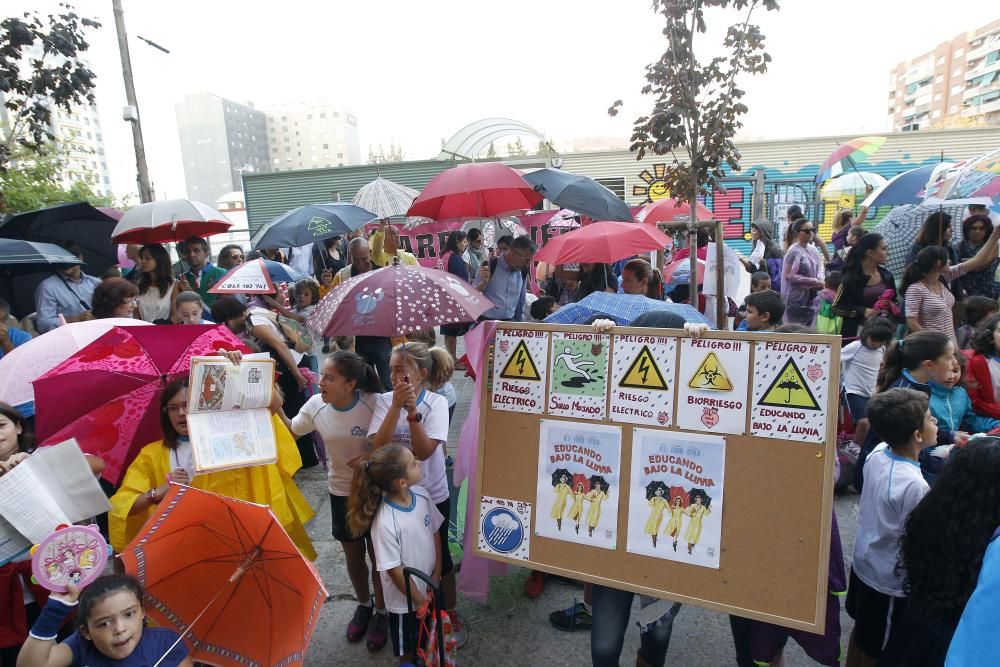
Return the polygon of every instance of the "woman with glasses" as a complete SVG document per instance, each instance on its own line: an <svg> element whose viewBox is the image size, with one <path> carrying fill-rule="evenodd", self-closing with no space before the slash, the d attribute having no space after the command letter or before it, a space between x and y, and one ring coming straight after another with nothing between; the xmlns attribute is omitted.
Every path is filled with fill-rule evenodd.
<svg viewBox="0 0 1000 667"><path fill-rule="evenodd" d="M217 265L227 271L244 262L244 254L242 249L239 245L233 244L225 246L219 251Z"/></svg>
<svg viewBox="0 0 1000 667"><path fill-rule="evenodd" d="M159 399L160 421L163 438L145 446L128 468L119 489L111 499L112 508L109 514L110 545L119 553L138 533L167 493L171 481L221 495L269 506L303 555L312 560L317 556L302 524L313 517L313 511L291 478L301 465L294 439L280 418L271 414L277 442L277 463L198 474L195 469L187 422L188 378L184 377L167 385ZM273 413L281 407L280 391L275 390L271 408ZM219 351L236 364L241 357L240 352Z"/></svg>
<svg viewBox="0 0 1000 667"><path fill-rule="evenodd" d="M967 217L962 223L962 230L963 240L957 244L956 249L959 261L963 262L975 256L986 243L993 231L994 226L989 216L978 214ZM999 296L995 276L999 261L995 259L984 268L967 273L961 277L959 281L966 296L984 296L995 300Z"/></svg>
<svg viewBox="0 0 1000 667"><path fill-rule="evenodd" d="M95 288L92 299L92 312L95 319L114 318L133 318L136 309L139 290L137 286L124 278L112 277L104 280Z"/></svg>
<svg viewBox="0 0 1000 667"><path fill-rule="evenodd" d="M786 306L784 320L785 324L798 324L813 327L817 309L816 297L819 290L824 289L824 282L819 279L820 264L821 260L818 253L810 247L815 231L814 223L803 218L795 221L792 226L793 242L789 246L784 257L782 277L782 294Z"/></svg>

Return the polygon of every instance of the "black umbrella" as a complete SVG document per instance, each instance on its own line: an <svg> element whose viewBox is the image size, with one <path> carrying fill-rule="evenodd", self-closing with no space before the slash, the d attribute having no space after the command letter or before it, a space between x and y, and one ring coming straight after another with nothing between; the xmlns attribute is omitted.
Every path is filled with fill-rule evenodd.
<svg viewBox="0 0 1000 667"><path fill-rule="evenodd" d="M661 489L663 498L668 500L669 494L669 490L665 482L659 480L655 480L646 485L646 497L648 501L656 495L656 489Z"/></svg>
<svg viewBox="0 0 1000 667"><path fill-rule="evenodd" d="M633 222L634 219L626 203L606 187L588 177L555 169L545 168L525 175L524 179L538 192L551 202L559 206L601 221L607 220Z"/></svg>
<svg viewBox="0 0 1000 667"><path fill-rule="evenodd" d="M607 493L609 489L609 485L603 476L598 475L594 475L589 478L590 484L591 489L596 489L599 483L601 490Z"/></svg>
<svg viewBox="0 0 1000 667"><path fill-rule="evenodd" d="M332 202L302 206L284 213L262 227L251 239L251 248L267 248L301 247L326 238L346 235L377 219L375 214L360 207L346 202Z"/></svg>
<svg viewBox="0 0 1000 667"><path fill-rule="evenodd" d="M110 238L116 224L115 219L87 203L79 202L8 216L0 225L0 238L15 239L56 244L66 241L76 242L82 250L86 273L99 276L118 263L117 248ZM34 311L34 293L38 284L52 273L41 271L24 275L18 280L16 286L5 280L1 290L11 303L14 314L22 317Z"/></svg>
<svg viewBox="0 0 1000 667"><path fill-rule="evenodd" d="M690 492L690 500L691 504L694 504L695 498L700 496L702 500L702 504L706 507L709 507L711 502L711 498L704 489L697 488L693 488Z"/></svg>
<svg viewBox="0 0 1000 667"><path fill-rule="evenodd" d="M565 483L569 483L572 479L572 476L567 469L563 468L557 468L552 474L552 485L555 486L561 482L561 477L565 476L566 478Z"/></svg>
<svg viewBox="0 0 1000 667"><path fill-rule="evenodd" d="M0 238L0 269L7 275L18 275L37 272L51 266L63 267L74 264L83 264L82 260L63 248L53 244L13 239Z"/></svg>

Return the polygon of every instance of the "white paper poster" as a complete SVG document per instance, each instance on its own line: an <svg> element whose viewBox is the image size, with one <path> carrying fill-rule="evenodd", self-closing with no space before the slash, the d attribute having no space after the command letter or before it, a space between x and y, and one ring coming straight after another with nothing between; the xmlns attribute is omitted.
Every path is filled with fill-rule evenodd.
<svg viewBox="0 0 1000 667"><path fill-rule="evenodd" d="M615 426L587 424L541 419L536 500L535 535L612 549L616 548L620 469L621 429Z"/></svg>
<svg viewBox="0 0 1000 667"><path fill-rule="evenodd" d="M480 550L521 560L528 560L530 553L530 527L532 505L528 503L485 496L480 498L480 522L478 538L478 546Z"/></svg>
<svg viewBox="0 0 1000 667"><path fill-rule="evenodd" d="M743 434L745 430L746 410L747 406L750 344L746 341L683 338L681 342L680 369L677 378L679 396L676 422L679 428L715 433Z"/></svg>
<svg viewBox="0 0 1000 667"><path fill-rule="evenodd" d="M263 260L259 259L236 266L216 282L213 287L209 289L209 293L234 294L243 293L266 294L275 293L275 288L270 275L265 267Z"/></svg>
<svg viewBox="0 0 1000 667"><path fill-rule="evenodd" d="M638 428L633 431L628 522L627 551L653 557L718 569L720 561L726 441L724 437Z"/></svg>
<svg viewBox="0 0 1000 667"><path fill-rule="evenodd" d="M492 391L492 408L496 410L541 414L544 410L548 352L548 333L541 331L506 331L500 330L496 336Z"/></svg>
<svg viewBox="0 0 1000 667"><path fill-rule="evenodd" d="M829 345L768 341L756 343L751 428L752 436L794 440L813 443L822 443L826 440L828 395L830 378L831 349Z"/></svg>
<svg viewBox="0 0 1000 667"><path fill-rule="evenodd" d="M612 382L609 420L620 422L667 427L673 425L674 367L676 352L676 338L655 336L615 335L613 345Z"/></svg>
<svg viewBox="0 0 1000 667"><path fill-rule="evenodd" d="M605 334L573 333L553 332L550 361L551 366L548 402L548 414L579 419L605 420L608 388L608 367L610 336Z"/></svg>

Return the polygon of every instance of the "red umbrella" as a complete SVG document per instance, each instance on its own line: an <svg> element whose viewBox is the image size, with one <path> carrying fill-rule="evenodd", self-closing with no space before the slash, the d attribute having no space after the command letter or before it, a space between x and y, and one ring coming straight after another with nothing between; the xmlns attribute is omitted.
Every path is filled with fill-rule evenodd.
<svg viewBox="0 0 1000 667"><path fill-rule="evenodd" d="M519 171L498 162L466 164L443 171L433 178L411 205L406 215L412 217L424 217L436 220L491 218L532 209L541 202L542 196L525 181Z"/></svg>
<svg viewBox="0 0 1000 667"><path fill-rule="evenodd" d="M548 241L544 247L533 257L536 261L557 264L584 262L594 262L611 263L640 253L663 249L671 243L670 237L650 226L633 223L612 221L602 221L593 223L560 235Z"/></svg>
<svg viewBox="0 0 1000 667"><path fill-rule="evenodd" d="M418 266L394 265L357 275L334 289L322 299L307 321L308 326L323 336L353 335L364 336L399 337L416 330L431 328L437 325L475 321L483 313L494 307L493 303L468 283L447 272Z"/></svg>
<svg viewBox="0 0 1000 667"><path fill-rule="evenodd" d="M663 270L662 277L663 282L668 285L673 281L675 273L679 272L685 276L681 283L683 284L688 282L688 277L690 270L690 258L684 258L673 262L665 266ZM699 284L704 284L705 260L697 259L697 280Z"/></svg>
<svg viewBox="0 0 1000 667"><path fill-rule="evenodd" d="M671 198L667 198L645 205L634 218L639 222L650 224L655 224L663 222L690 221L690 205L685 202L678 202ZM699 202L696 206L696 216L698 221L713 221L713 213Z"/></svg>
<svg viewBox="0 0 1000 667"><path fill-rule="evenodd" d="M100 456L107 463L102 476L116 485L141 447L162 437L159 415L160 393L166 384L188 374L191 356L215 354L218 349L250 351L226 326L204 325L168 325L145 327L115 327L34 381L37 438L41 445L49 445L75 438L84 452Z"/></svg>
<svg viewBox="0 0 1000 667"><path fill-rule="evenodd" d="M683 507L687 507L690 501L689 496L689 492L682 487L678 486L671 486L669 490L669 502L672 506L675 498L681 498Z"/></svg>

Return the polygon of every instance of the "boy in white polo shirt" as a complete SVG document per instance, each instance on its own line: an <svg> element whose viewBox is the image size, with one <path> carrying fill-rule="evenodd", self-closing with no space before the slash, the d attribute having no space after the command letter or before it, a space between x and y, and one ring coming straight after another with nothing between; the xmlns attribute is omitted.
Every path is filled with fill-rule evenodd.
<svg viewBox="0 0 1000 667"><path fill-rule="evenodd" d="M868 404L868 417L872 430L884 441L874 449L864 463L865 480L858 511L859 519L846 606L847 612L856 621L848 646L846 665L875 665L888 641L889 633L896 629L905 609L906 603L902 573L896 569L899 552L899 541L909 514L930 489L921 472L917 458L923 446L937 442L937 422L930 413L926 394L910 389L893 388L872 397Z"/></svg>

